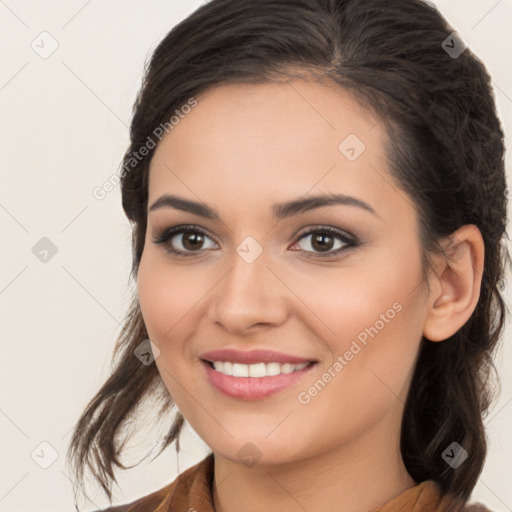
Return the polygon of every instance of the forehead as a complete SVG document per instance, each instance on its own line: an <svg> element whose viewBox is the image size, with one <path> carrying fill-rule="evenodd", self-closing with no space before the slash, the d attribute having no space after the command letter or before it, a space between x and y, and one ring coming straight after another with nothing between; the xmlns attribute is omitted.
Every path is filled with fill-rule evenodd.
<svg viewBox="0 0 512 512"><path fill-rule="evenodd" d="M276 197L304 195L314 187L319 191L345 190L360 194L365 190L366 198L378 200L378 188L383 186L382 174L387 171L387 161L384 149L386 134L377 118L358 104L348 92L336 85L297 79L282 83L244 84L226 84L210 89L196 97L197 105L186 114L181 114L179 122L162 138L151 161L149 188L150 201L163 192L178 191L190 197L191 192L203 200L223 192L225 197L246 192L248 201L261 197Z"/></svg>
<svg viewBox="0 0 512 512"><path fill-rule="evenodd" d="M348 91L330 82L321 83L296 79L285 82L254 84L225 84L209 89L196 97L198 105L174 120L179 121L163 139L168 141L160 146L189 148L196 147L212 150L221 142L226 149L230 140L235 139L246 157L258 152L253 142L270 143L277 136L281 145L288 141L284 149L291 147L298 150L299 142L318 142L320 138L326 138L326 143L341 141L349 132L365 139L366 145L375 145L382 134L375 115L359 105ZM240 144L245 137L248 144Z"/></svg>

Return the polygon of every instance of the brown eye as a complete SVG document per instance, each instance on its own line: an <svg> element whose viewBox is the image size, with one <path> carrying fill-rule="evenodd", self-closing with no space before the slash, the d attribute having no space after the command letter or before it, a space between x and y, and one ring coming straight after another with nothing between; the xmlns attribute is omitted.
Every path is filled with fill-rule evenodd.
<svg viewBox="0 0 512 512"><path fill-rule="evenodd" d="M325 252L333 248L334 238L328 234L319 233L319 234L312 235L311 244L312 247L321 252Z"/></svg>
<svg viewBox="0 0 512 512"><path fill-rule="evenodd" d="M199 248L204 242L204 237L202 234L193 232L192 233L183 233L182 246L187 250L195 250Z"/></svg>
<svg viewBox="0 0 512 512"><path fill-rule="evenodd" d="M177 256L193 256L201 254L205 250L217 249L218 245L213 240L206 232L195 226L177 226L160 231L154 239L154 244L159 244L164 246L166 251ZM303 244L303 248L297 250L304 252L312 253L318 256L333 256L355 247L359 245L358 240L354 237L332 227L324 226L310 231L302 235L296 243L292 247L299 246L302 241L310 238L309 242Z"/></svg>
<svg viewBox="0 0 512 512"><path fill-rule="evenodd" d="M210 249L215 248L216 244L204 231L194 226L189 227L185 226L179 226L164 230L157 234L154 243L163 245L167 251L173 254L181 256L190 256L198 254L204 249ZM210 245L206 247L203 246L210 240Z"/></svg>
<svg viewBox="0 0 512 512"><path fill-rule="evenodd" d="M294 247L302 243L302 251L324 256L323 252L327 256L336 255L342 252L358 245L358 243L355 238L351 237L336 229L329 227L324 227L312 230L302 235L294 245ZM305 244L301 242L305 240Z"/></svg>

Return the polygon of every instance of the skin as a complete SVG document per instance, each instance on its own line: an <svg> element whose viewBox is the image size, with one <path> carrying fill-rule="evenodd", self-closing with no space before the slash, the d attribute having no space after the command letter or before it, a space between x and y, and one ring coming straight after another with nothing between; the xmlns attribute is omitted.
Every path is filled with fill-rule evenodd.
<svg viewBox="0 0 512 512"><path fill-rule="evenodd" d="M467 321L478 302L484 254L482 237L476 226L464 226L442 244L453 258L433 254L434 269L429 275L430 292L422 279L417 216L411 199L391 179L384 150L386 135L382 123L360 107L346 91L326 83L296 79L283 83L222 85L197 96L198 105L161 140L150 165L149 206L166 193L205 203L219 213L221 220L208 219L166 206L149 212L146 240L138 274L138 297L149 336L160 352L155 362L166 386L186 420L212 450L215 456L214 503L215 511L322 512L363 512L384 504L416 484L404 466L399 447L400 423L422 335L434 342L445 340ZM208 383L199 356L209 350L227 347L241 350L270 349L319 361L313 371L293 387L265 399L250 401L229 398ZM323 193L337 193L356 197L371 205L377 215L351 205L325 206L276 221L270 208L275 203ZM307 404L298 402L298 394L309 389L366 328L372 326L396 303L402 307L362 348ZM325 257L309 230L328 225L355 236L362 244L337 255ZM201 245L186 233L174 235L166 244L193 255L181 258L168 253L164 245L153 243L159 229L190 223L208 232ZM367 147L355 161L349 161L337 147L350 134L355 134ZM248 235L254 238L264 251L250 264L235 250ZM237 453L244 447L259 458L256 465L245 464ZM335 236L328 247L330 254L346 244Z"/></svg>

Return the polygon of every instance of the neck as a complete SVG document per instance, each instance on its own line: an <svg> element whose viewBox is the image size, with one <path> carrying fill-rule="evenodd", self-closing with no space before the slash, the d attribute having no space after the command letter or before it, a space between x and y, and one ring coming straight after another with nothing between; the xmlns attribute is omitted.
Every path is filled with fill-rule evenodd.
<svg viewBox="0 0 512 512"><path fill-rule="evenodd" d="M389 431L400 431L395 424L391 430L375 425L347 443L341 444L335 449L329 449L313 456L281 464L257 464L251 467L215 454L213 496L215 512L259 512L263 509L267 512L340 512L366 512L384 504L416 484L405 468L401 455L397 436L390 441Z"/></svg>

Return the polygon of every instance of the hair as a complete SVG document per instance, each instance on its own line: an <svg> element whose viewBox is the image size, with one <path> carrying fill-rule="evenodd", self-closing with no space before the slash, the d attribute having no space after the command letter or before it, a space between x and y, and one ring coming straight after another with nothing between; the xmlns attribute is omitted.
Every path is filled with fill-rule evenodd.
<svg viewBox="0 0 512 512"><path fill-rule="evenodd" d="M129 146L123 158L121 178L122 206L132 225L132 277L135 281L146 236L149 166L155 148L149 149L144 159L133 159L161 125L165 125L174 112L203 91L224 84L277 82L292 78L312 79L338 85L383 122L388 138L385 148L393 181L410 196L418 214L424 277L431 270L429 254L441 250L439 241L469 223L479 228L484 241L485 257L479 300L468 322L444 342L434 343L423 337L403 415L400 448L406 468L416 482L432 479L439 483L443 492L468 500L482 470L487 452L487 440L483 420L495 396L495 382L500 385L493 359L508 311L502 297L505 267L510 264L510 255L503 239L506 235L507 196L504 163L504 135L497 115L490 78L483 63L468 48L454 59L441 45L454 31L432 4L418 0L211 0L175 26L157 46L144 68L143 82L134 104ZM134 355L134 350L148 335L135 293L112 355L112 373L86 407L75 427L68 453L77 481L82 482L85 468L89 469L111 502L115 467L127 469L120 460L129 430L136 427L137 407L153 396L160 405L159 418L169 418L175 404L166 389L155 364L143 365ZM469 453L468 459L456 470L442 459L442 452L455 441ZM174 441L178 444L185 417L177 410L157 456Z"/></svg>

